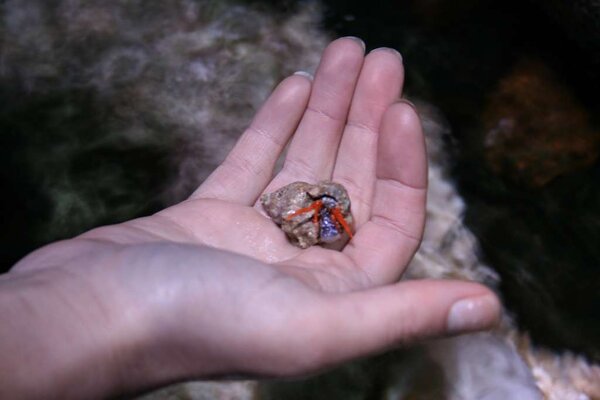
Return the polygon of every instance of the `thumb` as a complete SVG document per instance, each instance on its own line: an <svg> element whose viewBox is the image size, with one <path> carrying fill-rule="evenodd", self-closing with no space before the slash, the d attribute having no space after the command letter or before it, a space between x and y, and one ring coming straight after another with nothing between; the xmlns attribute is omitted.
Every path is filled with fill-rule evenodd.
<svg viewBox="0 0 600 400"><path fill-rule="evenodd" d="M459 281L427 280L406 281L390 286L339 295L332 295L318 311L320 323L330 333L322 337L321 354L333 364L424 338L457 334L485 329L494 325L499 318L500 306L497 297L487 288L479 284Z"/></svg>

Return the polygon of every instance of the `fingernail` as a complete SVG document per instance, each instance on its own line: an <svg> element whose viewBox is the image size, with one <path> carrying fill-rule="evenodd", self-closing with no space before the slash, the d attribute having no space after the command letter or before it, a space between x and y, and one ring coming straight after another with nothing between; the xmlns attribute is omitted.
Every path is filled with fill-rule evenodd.
<svg viewBox="0 0 600 400"><path fill-rule="evenodd" d="M385 51L389 52L393 54L399 58L402 63L403 59L403 58L400 52L393 48L385 47L380 47L371 51L371 52L376 51Z"/></svg>
<svg viewBox="0 0 600 400"><path fill-rule="evenodd" d="M499 311L499 304L497 298L492 295L484 295L478 297L462 299L453 304L448 314L447 321L447 327L448 333L453 334L484 329L492 326L498 317Z"/></svg>
<svg viewBox="0 0 600 400"><path fill-rule="evenodd" d="M418 115L418 110L414 103L413 103L409 100L405 98L402 98L397 101L398 103L402 103L407 105L411 107Z"/></svg>
<svg viewBox="0 0 600 400"><path fill-rule="evenodd" d="M308 72L304 71L297 71L292 75L296 75L305 77L312 81L314 78L312 74Z"/></svg>
<svg viewBox="0 0 600 400"><path fill-rule="evenodd" d="M357 42L362 46L363 50L363 53L366 49L366 45L365 42L361 39L357 37L353 36L347 36L343 38L354 40Z"/></svg>

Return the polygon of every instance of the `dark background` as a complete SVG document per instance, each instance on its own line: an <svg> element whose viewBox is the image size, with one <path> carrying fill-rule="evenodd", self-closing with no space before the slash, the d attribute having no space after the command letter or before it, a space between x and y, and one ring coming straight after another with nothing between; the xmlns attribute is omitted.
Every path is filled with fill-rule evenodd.
<svg viewBox="0 0 600 400"><path fill-rule="evenodd" d="M453 132L448 144L454 159L453 176L468 205L466 221L480 241L484 260L502 275L501 294L522 329L531 333L535 342L559 349L571 349L599 361L600 259L600 136L598 91L600 64L600 5L593 1L443 1L356 1L326 0L324 10L324 27L339 36L352 35L363 38L369 49L381 46L397 47L403 55L406 69L406 96L425 100L440 108ZM70 236L95 225L116 222L157 211L159 204L143 195L157 190L171 172L163 151L151 148L130 149L125 156L115 149L95 149L92 154L82 153L70 167L82 185L94 183L95 195L114 208L112 214L89 220L73 212L74 222L82 218L82 223L48 229L49 205L45 190L34 178L31 149L43 147L45 141L62 140L66 132L76 137L81 130L102 136L99 122L111 107L98 101L91 92L71 90L46 96L23 96L25 89L16 82L0 82L0 214L3 228L0 232L0 271L7 271L19 258L45 243ZM107 166L139 189L140 197L126 198L97 184ZM306 2L253 1L259 6L281 9L305 6Z"/></svg>
<svg viewBox="0 0 600 400"><path fill-rule="evenodd" d="M401 1L371 2L327 0L326 25L340 35L355 35L364 39L369 47L386 46L400 49L406 62L406 95L428 100L440 108L448 120L453 133L454 175L460 191L467 201L466 222L480 240L484 259L502 276L501 294L522 328L532 334L536 342L557 348L568 347L598 360L600 331L600 225L599 105L598 98L600 66L600 3L581 1ZM493 129L504 130L508 138L486 145Z"/></svg>

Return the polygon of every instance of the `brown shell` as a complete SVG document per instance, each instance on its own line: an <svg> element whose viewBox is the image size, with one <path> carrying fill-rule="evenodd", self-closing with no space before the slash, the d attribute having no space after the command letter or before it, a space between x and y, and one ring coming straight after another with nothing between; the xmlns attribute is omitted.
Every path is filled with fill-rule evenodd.
<svg viewBox="0 0 600 400"><path fill-rule="evenodd" d="M294 182L274 192L263 195L260 199L264 209L269 216L287 235L292 243L301 248L307 248L313 245L320 244L319 231L319 226L312 221L314 211L301 214L287 221L286 217L293 214L296 210L310 206L316 199L325 195L332 197L336 200L348 225L352 226L353 219L350 210L350 201L347 191L341 184L329 181L324 181L314 185L304 182ZM337 244L339 246L346 243L349 238L344 234Z"/></svg>

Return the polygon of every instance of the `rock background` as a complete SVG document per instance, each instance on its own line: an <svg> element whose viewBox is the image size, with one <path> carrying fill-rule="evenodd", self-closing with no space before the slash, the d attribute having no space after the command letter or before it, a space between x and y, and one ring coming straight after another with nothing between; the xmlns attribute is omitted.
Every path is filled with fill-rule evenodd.
<svg viewBox="0 0 600 400"><path fill-rule="evenodd" d="M47 242L72 236L91 227L148 214L185 197L222 159L276 82L293 71L314 69L321 51L331 36L351 34L363 37L369 47L392 46L402 50L407 70L407 94L417 102L427 133L431 166L426 239L410 267L409 277L450 277L482 281L497 289L508 307L501 329L496 332L445 340L356 362L307 381L255 384L195 383L157 391L151 398L311 398L472 399L539 398L536 384L548 399L600 399L600 369L589 362L598 359L600 263L600 168L598 164L597 78L594 53L575 28L554 18L557 2L475 1L386 1L378 8L367 2L332 0L316 2L218 1L171 0L159 1L6 0L0 4L0 180L4 195L0 199L3 228L0 238L0 267L5 270L26 253ZM510 138L490 142L499 126ZM540 167L552 156L561 168ZM540 99L549 101L543 111L534 107ZM576 126L569 141L565 128ZM525 57L537 62L522 67ZM568 99L562 107L553 98Z"/></svg>

